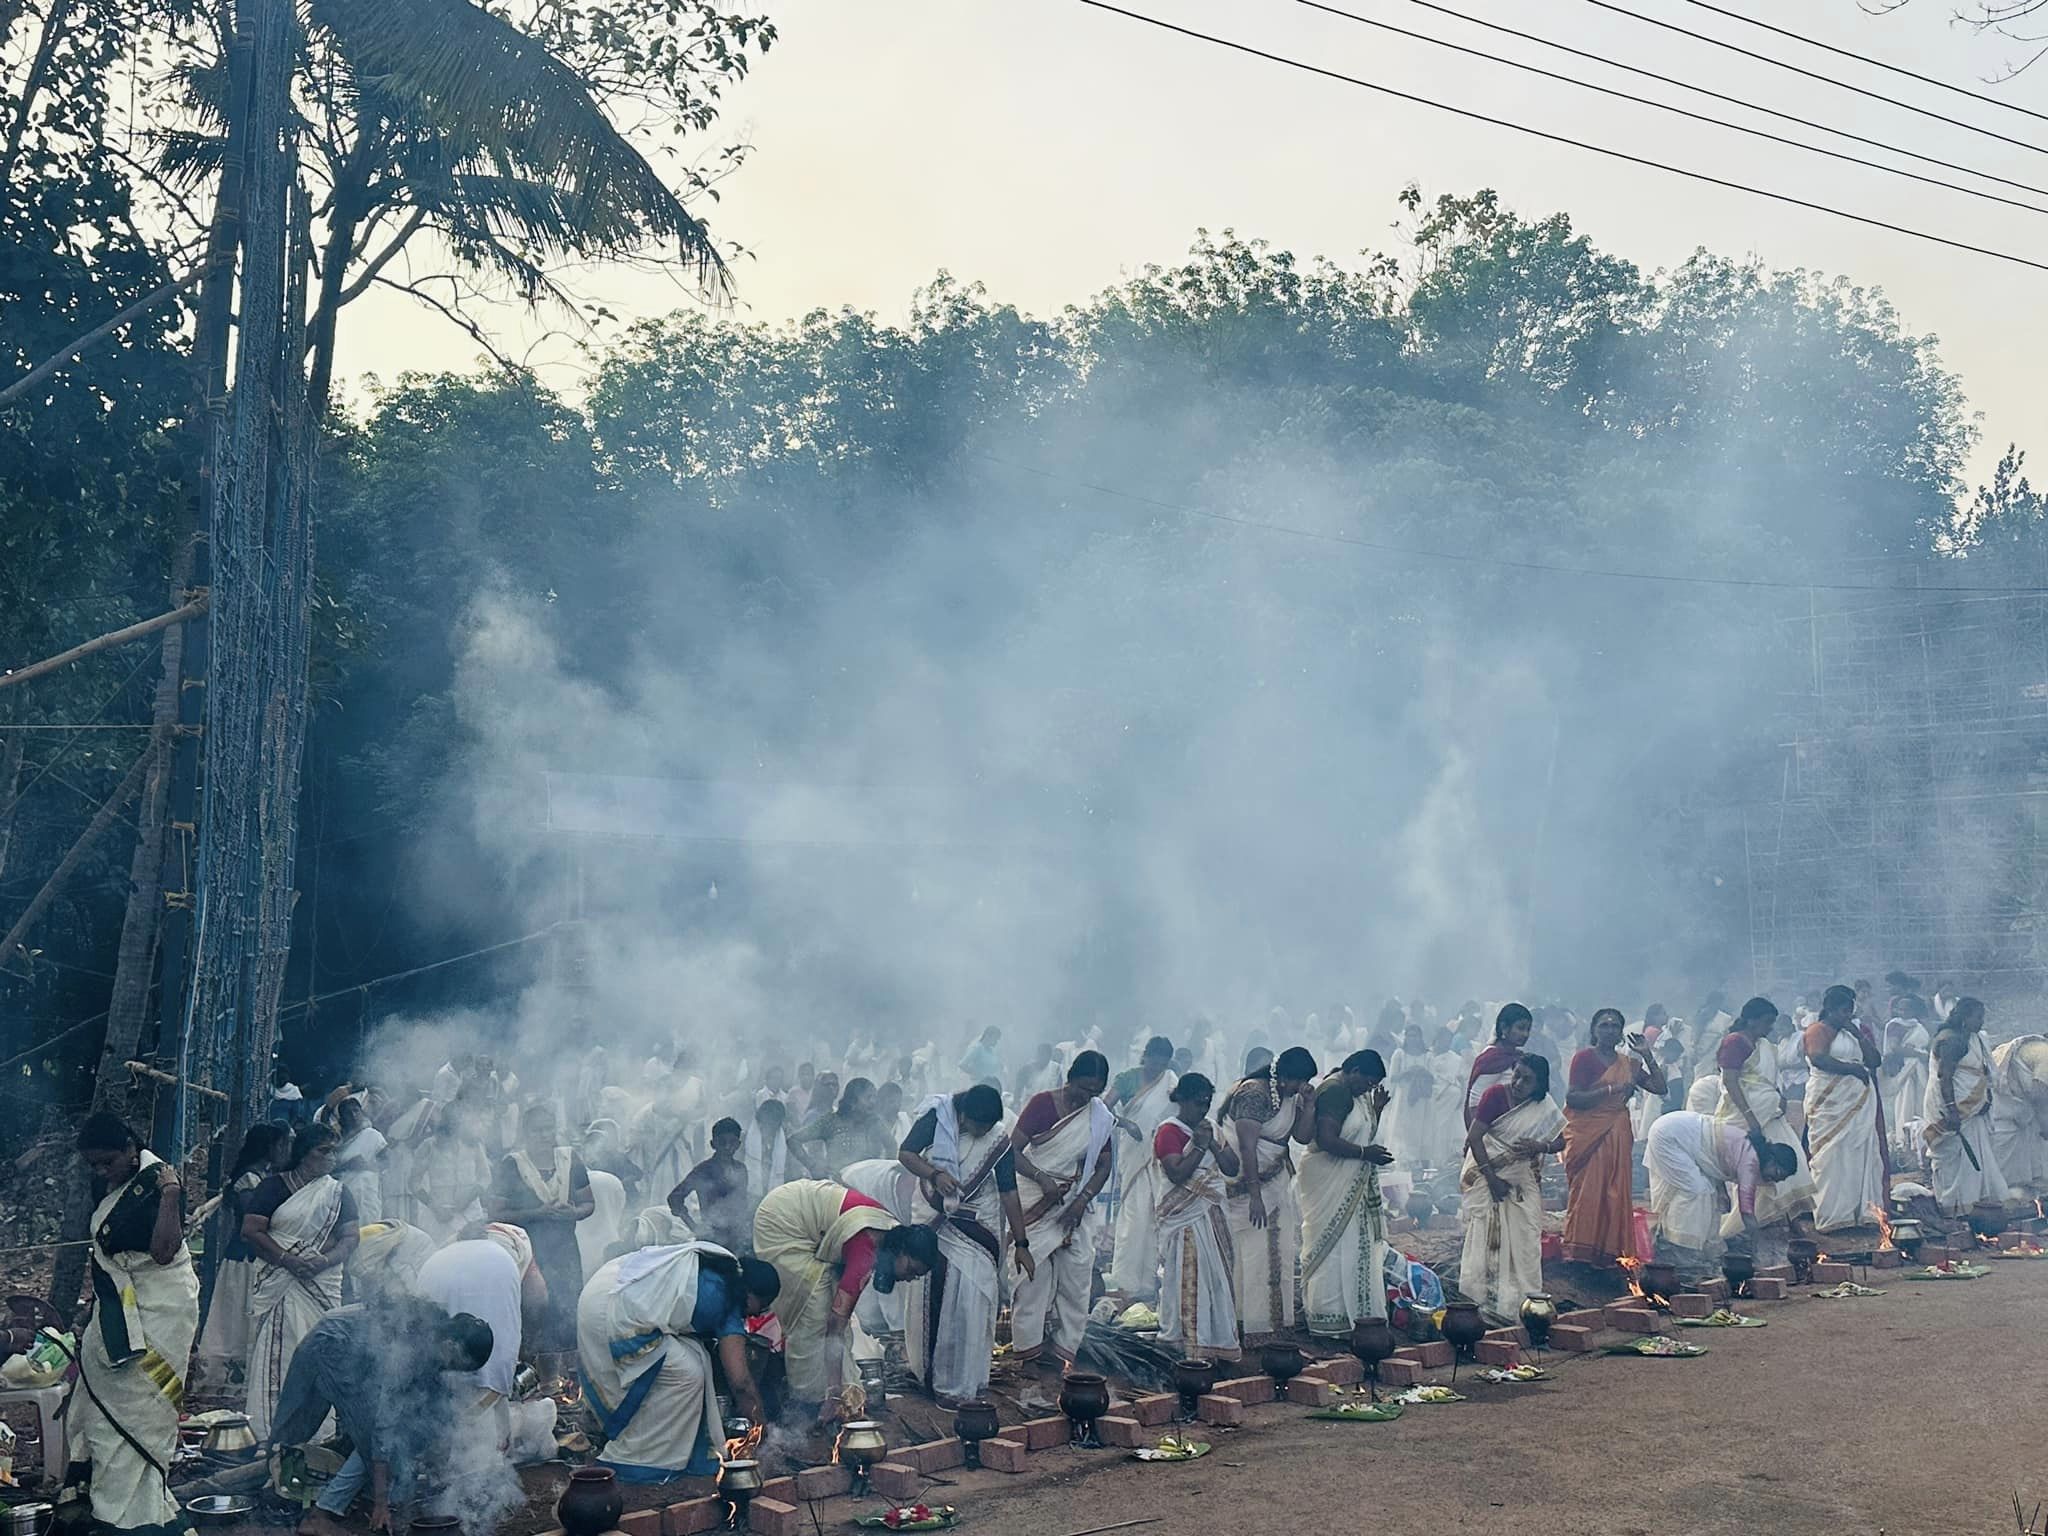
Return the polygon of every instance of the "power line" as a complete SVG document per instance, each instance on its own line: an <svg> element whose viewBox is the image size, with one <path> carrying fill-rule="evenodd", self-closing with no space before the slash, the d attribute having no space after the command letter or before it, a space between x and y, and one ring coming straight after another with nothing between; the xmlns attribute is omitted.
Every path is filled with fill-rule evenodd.
<svg viewBox="0 0 2048 1536"><path fill-rule="evenodd" d="M1463 21L1471 25L1527 41L1578 58L1784 121L1925 163L2042 196L2048 196L2048 187L2021 181L1803 117L1636 65L1630 64L1440 4L1435 0L1406 0L1409 4Z"/></svg>
<svg viewBox="0 0 2048 1536"><path fill-rule="evenodd" d="M2048 586L1989 586L1955 585L1907 587L1820 581L1801 581L1572 566L1394 543L1273 523L1167 500L1097 482L1079 479L985 453L976 453L977 458L1037 478L1095 492L1172 513L1300 539L1364 549L1385 554L1554 575L1667 584L1809 592L1814 591L1880 593L1896 597L1923 593L1952 594L2048 595Z"/></svg>
<svg viewBox="0 0 2048 1536"><path fill-rule="evenodd" d="M1689 4L1869 66L1885 70L1980 102L2001 107L2048 123L2048 115L2020 105L2010 100L1989 95L1876 58L1859 54L1826 42L1702 0L1686 0Z"/></svg>
<svg viewBox="0 0 2048 1536"><path fill-rule="evenodd" d="M1077 0L1081 4L1172 33L1414 104L1669 174L1825 214L1963 251L2047 272L2048 263L1973 244L1805 199L1663 162L1440 101L1194 29L1101 0Z"/></svg>
<svg viewBox="0 0 2048 1536"><path fill-rule="evenodd" d="M1979 125L1812 70L1678 24L1631 10L1610 0L1586 0L1598 8L1682 35L1795 74L2035 153L2048 154L2048 148L2009 136Z"/></svg>
<svg viewBox="0 0 2048 1536"><path fill-rule="evenodd" d="M1294 0L1306 8L1555 81L1800 150L2043 215L2048 215L2048 208L1841 151L1806 142L1544 68L1349 11L1320 0Z"/></svg>

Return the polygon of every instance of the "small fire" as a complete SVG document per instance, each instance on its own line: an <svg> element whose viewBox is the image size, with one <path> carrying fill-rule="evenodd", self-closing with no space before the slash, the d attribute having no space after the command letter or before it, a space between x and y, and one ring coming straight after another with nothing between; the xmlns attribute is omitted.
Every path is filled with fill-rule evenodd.
<svg viewBox="0 0 2048 1536"><path fill-rule="evenodd" d="M1880 1249L1895 1249L1893 1224L1882 1205L1874 1203L1870 1208L1882 1235Z"/></svg>
<svg viewBox="0 0 2048 1536"><path fill-rule="evenodd" d="M1638 1298L1649 1299L1640 1282L1640 1274L1644 1266L1640 1260L1628 1255L1619 1256L1618 1262L1626 1277L1629 1291Z"/></svg>
<svg viewBox="0 0 2048 1536"><path fill-rule="evenodd" d="M753 1459L763 1438L765 1425L755 1424L745 1435L725 1440L723 1460L734 1461Z"/></svg>
<svg viewBox="0 0 2048 1536"><path fill-rule="evenodd" d="M1618 1263L1625 1275L1630 1293L1655 1311L1670 1311L1670 1306L1666 1300L1648 1293L1643 1287L1640 1278L1645 1266L1643 1262L1631 1256L1618 1257Z"/></svg>

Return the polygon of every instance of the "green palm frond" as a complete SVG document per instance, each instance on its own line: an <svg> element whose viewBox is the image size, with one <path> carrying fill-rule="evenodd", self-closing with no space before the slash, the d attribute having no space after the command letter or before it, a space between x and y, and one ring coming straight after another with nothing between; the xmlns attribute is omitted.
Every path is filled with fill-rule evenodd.
<svg viewBox="0 0 2048 1536"><path fill-rule="evenodd" d="M157 134L157 168L169 184L182 190L189 190L209 182L218 175L225 156L225 140L221 135L172 129Z"/></svg>
<svg viewBox="0 0 2048 1536"><path fill-rule="evenodd" d="M312 22L331 36L366 97L373 93L399 123L415 122L422 128L421 202L435 207L434 183L441 178L441 213L465 190L457 175L479 177L473 188L494 198L489 211L527 242L551 250L613 255L652 241L671 242L706 286L724 288L728 273L707 231L599 107L582 81L534 39L469 0L310 0ZM489 231L489 216L471 219L472 234Z"/></svg>

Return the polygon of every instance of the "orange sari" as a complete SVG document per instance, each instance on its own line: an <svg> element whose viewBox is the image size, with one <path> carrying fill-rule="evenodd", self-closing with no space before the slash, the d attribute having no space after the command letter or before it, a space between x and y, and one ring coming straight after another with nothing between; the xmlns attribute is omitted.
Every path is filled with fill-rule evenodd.
<svg viewBox="0 0 2048 1536"><path fill-rule="evenodd" d="M1632 1132L1628 1096L1618 1096L1594 1109L1567 1109L1563 1158L1568 1180L1568 1202L1562 1237L1562 1255L1567 1261L1611 1267L1620 1255L1631 1253L1632 1185ZM1581 1081L1600 1060L1590 1047L1573 1059L1571 1087L1635 1084L1634 1063L1626 1052L1619 1053L1614 1063L1590 1081Z"/></svg>

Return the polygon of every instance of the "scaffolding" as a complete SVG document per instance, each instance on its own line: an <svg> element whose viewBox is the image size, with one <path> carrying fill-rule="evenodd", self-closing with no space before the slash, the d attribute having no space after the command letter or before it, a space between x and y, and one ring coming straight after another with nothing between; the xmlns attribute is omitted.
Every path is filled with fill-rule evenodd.
<svg viewBox="0 0 2048 1536"><path fill-rule="evenodd" d="M1754 985L1802 994L1829 983L1903 970L1931 986L1941 982L2004 998L2048 990L2048 865L2042 837L2048 814L2048 592L1948 595L1907 589L1842 603L1810 595L1805 615L1776 620L1766 638L1764 686L1774 698L1776 792L1752 798L1744 815Z"/></svg>

